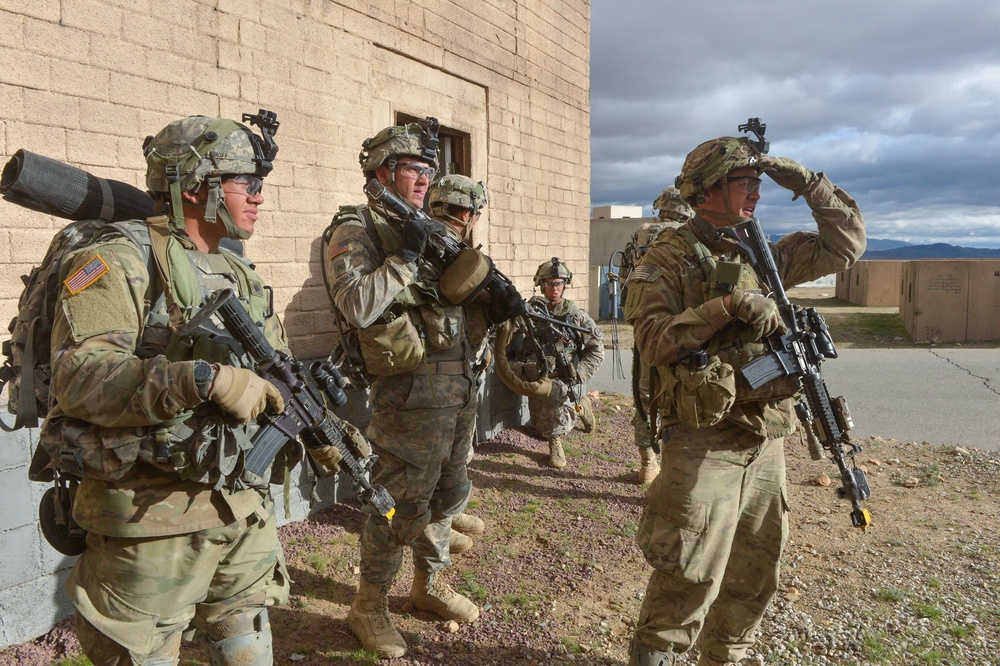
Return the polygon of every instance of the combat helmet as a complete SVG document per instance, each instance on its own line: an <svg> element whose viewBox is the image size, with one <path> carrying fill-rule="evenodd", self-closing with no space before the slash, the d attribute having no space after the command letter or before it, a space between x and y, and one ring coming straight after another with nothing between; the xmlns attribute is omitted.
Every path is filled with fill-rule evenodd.
<svg viewBox="0 0 1000 666"><path fill-rule="evenodd" d="M671 185L664 189L660 196L657 197L653 203L653 208L658 211L658 218L662 221L672 220L678 222L683 222L694 216L694 212L690 206L681 198L679 190L676 186Z"/></svg>
<svg viewBox="0 0 1000 666"><path fill-rule="evenodd" d="M150 193L164 195L169 199L171 220L180 229L184 229L183 201L180 193L197 190L204 181L210 185L204 220L215 224L217 217L222 219L228 237L246 239L250 234L238 228L224 205L224 195L221 188L222 177L233 175L252 175L262 178L269 174L278 148L273 138L279 126L275 113L261 109L256 115L243 114L242 120L261 127L261 136L254 134L249 127L230 119L193 116L172 122L154 136L148 136L142 145L147 165L146 184ZM250 196L260 191L251 185Z"/></svg>
<svg viewBox="0 0 1000 666"><path fill-rule="evenodd" d="M439 169L438 154L438 137L439 121L432 117L426 117L423 121L388 127L363 142L359 158L359 162L367 180L374 178L376 170L381 166L395 167L396 158L401 155L408 155L430 163L435 169Z"/></svg>
<svg viewBox="0 0 1000 666"><path fill-rule="evenodd" d="M533 280L533 284L537 287L541 286L542 282L547 279L560 278L565 279L567 286L571 284L572 278L572 273L565 264L557 257L553 257L552 259L541 264L536 271Z"/></svg>
<svg viewBox="0 0 1000 666"><path fill-rule="evenodd" d="M747 137L724 136L707 141L698 146L687 155L681 172L674 182L683 201L694 204L705 202L704 193L721 180L732 170L744 167L752 167L761 173L760 160L762 153L757 145Z"/></svg>
<svg viewBox="0 0 1000 666"><path fill-rule="evenodd" d="M468 235L468 223L451 214L450 206L456 206L477 213L488 204L488 191L485 184L481 181L477 182L466 176L457 174L444 176L435 181L430 187L428 194L428 209L431 215L439 219L445 219L466 230L464 235Z"/></svg>

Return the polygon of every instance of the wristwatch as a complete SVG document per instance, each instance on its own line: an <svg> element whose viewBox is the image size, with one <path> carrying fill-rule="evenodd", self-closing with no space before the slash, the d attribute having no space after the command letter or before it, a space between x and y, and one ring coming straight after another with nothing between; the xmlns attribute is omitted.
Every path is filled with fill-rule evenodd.
<svg viewBox="0 0 1000 666"><path fill-rule="evenodd" d="M204 400L208 400L208 395L209 389L215 377L216 373L214 366L202 360L195 360L193 371L194 380L199 396Z"/></svg>

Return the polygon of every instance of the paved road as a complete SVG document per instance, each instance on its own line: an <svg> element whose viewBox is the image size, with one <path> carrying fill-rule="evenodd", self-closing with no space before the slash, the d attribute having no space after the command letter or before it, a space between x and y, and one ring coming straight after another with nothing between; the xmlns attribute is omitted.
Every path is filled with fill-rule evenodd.
<svg viewBox="0 0 1000 666"><path fill-rule="evenodd" d="M823 373L832 395L843 395L847 397L855 425L851 432L855 437L880 436L899 440L1000 450L1000 349L839 349L840 358L823 363ZM603 364L588 385L587 389L631 395L631 353L623 349L621 361L626 378L612 378L612 353L608 350Z"/></svg>

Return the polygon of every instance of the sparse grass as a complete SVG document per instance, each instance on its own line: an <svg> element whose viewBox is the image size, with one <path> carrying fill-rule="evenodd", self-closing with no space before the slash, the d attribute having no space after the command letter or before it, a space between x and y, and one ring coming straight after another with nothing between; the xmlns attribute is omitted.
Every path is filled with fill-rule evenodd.
<svg viewBox="0 0 1000 666"><path fill-rule="evenodd" d="M533 612L541 608L542 598L538 596L532 595L522 591L516 594L508 593L503 595L503 599L505 603L515 608L528 612Z"/></svg>
<svg viewBox="0 0 1000 666"><path fill-rule="evenodd" d="M92 662L83 654L64 658L54 663L53 666L93 666Z"/></svg>
<svg viewBox="0 0 1000 666"><path fill-rule="evenodd" d="M920 468L918 475L922 482L928 486L935 486L939 485L940 468L937 463L930 463Z"/></svg>
<svg viewBox="0 0 1000 666"><path fill-rule="evenodd" d="M918 602L913 605L913 611L918 618L939 619L943 614L943 610L934 604L925 602Z"/></svg>
<svg viewBox="0 0 1000 666"><path fill-rule="evenodd" d="M943 585L941 581L935 577L932 576L927 583L930 588L935 589L940 589Z"/></svg>
<svg viewBox="0 0 1000 666"><path fill-rule="evenodd" d="M948 633L960 640L964 639L970 635L970 629L964 625L957 623L951 623L947 628Z"/></svg>
<svg viewBox="0 0 1000 666"><path fill-rule="evenodd" d="M519 536L526 533L534 526L536 515L541 506L540 501L531 497L522 508L516 512L511 518L511 526L509 530L511 536Z"/></svg>
<svg viewBox="0 0 1000 666"><path fill-rule="evenodd" d="M910 594L906 591L896 587L889 587L887 588L879 588L876 593L876 598L881 601L894 603L901 601L907 597Z"/></svg>
<svg viewBox="0 0 1000 666"><path fill-rule="evenodd" d="M574 654L580 654L584 651L578 642L568 637L564 637L560 641L567 653Z"/></svg>
<svg viewBox="0 0 1000 666"><path fill-rule="evenodd" d="M934 666L944 663L944 653L933 649L923 653L919 657L922 663Z"/></svg>
<svg viewBox="0 0 1000 666"><path fill-rule="evenodd" d="M863 645L862 650L865 657L874 662L881 663L889 661L892 657L892 651L886 643L887 636L885 632L865 632L863 639Z"/></svg>
<svg viewBox="0 0 1000 666"><path fill-rule="evenodd" d="M461 573L464 582L460 585L459 591L468 597L483 601L489 596L488 590L480 584L473 572L469 571L465 571Z"/></svg>
<svg viewBox="0 0 1000 666"><path fill-rule="evenodd" d="M330 567L330 559L326 554L313 552L306 559L306 563L314 569L318 574L325 574Z"/></svg>
<svg viewBox="0 0 1000 666"><path fill-rule="evenodd" d="M905 545L905 541L899 538L891 537L886 541L889 546L897 547L901 547Z"/></svg>

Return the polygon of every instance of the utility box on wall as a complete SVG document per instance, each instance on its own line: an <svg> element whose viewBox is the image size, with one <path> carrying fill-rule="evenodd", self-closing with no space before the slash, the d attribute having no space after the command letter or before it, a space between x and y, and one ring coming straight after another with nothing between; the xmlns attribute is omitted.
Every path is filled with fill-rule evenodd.
<svg viewBox="0 0 1000 666"><path fill-rule="evenodd" d="M905 262L901 269L900 313L905 327L916 342L952 342L990 340L1000 338L1000 323L996 314L1000 309L1000 260L920 260Z"/></svg>

